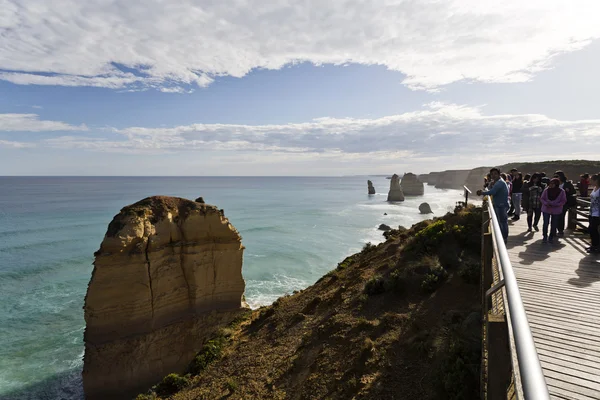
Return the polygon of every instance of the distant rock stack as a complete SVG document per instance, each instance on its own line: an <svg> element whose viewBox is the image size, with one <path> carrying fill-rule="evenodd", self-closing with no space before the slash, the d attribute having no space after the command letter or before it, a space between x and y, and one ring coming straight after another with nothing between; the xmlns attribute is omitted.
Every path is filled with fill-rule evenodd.
<svg viewBox="0 0 600 400"><path fill-rule="evenodd" d="M388 194L387 201L390 202L404 201L404 194L400 185L400 180L398 175L394 174L391 178L390 185L390 189Z"/></svg>
<svg viewBox="0 0 600 400"><path fill-rule="evenodd" d="M401 187L404 195L409 196L418 196L424 194L424 184L419 180L415 174L411 173L406 173L403 177L401 183Z"/></svg>
<svg viewBox="0 0 600 400"><path fill-rule="evenodd" d="M425 202L423 203L421 203L419 207L419 210L421 214L426 214L433 213L429 204Z"/></svg>
<svg viewBox="0 0 600 400"><path fill-rule="evenodd" d="M368 185L368 193L369 195L373 195L376 194L375 188L370 180L367 181Z"/></svg>
<svg viewBox="0 0 600 400"><path fill-rule="evenodd" d="M112 220L100 248L95 254L94 268L85 299L84 312L86 327L84 335L85 348L83 382L86 399L118 399L131 398L144 391L170 373L183 373L206 339L232 320L244 309L242 300L245 284L242 275L243 248L240 235L217 207L205 204L200 197L196 202L180 198L156 196L148 198L125 208Z"/></svg>

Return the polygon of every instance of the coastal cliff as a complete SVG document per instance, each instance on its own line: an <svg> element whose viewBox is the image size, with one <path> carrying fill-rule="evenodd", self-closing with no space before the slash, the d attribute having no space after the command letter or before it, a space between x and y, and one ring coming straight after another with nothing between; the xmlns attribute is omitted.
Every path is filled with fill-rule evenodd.
<svg viewBox="0 0 600 400"><path fill-rule="evenodd" d="M560 170L564 171L567 177L575 182L579 180L579 174L588 173L592 174L600 171L600 161L580 160L557 160L555 161L527 162L519 162L509 163L498 166L502 172L509 172L511 168L516 168L523 173L546 172L550 177L555 171ZM433 185L437 188L442 188L463 189L463 184L472 190L473 194L479 189L483 187L484 176L489 172L491 166L488 167L479 167L468 170L450 170L419 175L419 179L425 182L429 185Z"/></svg>
<svg viewBox="0 0 600 400"><path fill-rule="evenodd" d="M479 284L482 209L470 206L457 209L443 217L418 223L408 230L391 230L386 233L386 241L376 246L367 243L362 251L346 258L311 287L280 298L271 305L251 312L222 329L199 352L185 375L169 374L149 391L139 395L136 400L165 399L181 400L202 399L363 399L376 400L397 398L430 400L439 399L479 399L479 375L481 336L480 293Z"/></svg>
<svg viewBox="0 0 600 400"><path fill-rule="evenodd" d="M156 196L148 198L125 208L112 220L100 248L95 254L94 268L85 299L84 312L86 327L84 336L85 350L83 377L84 389L87 399L128 398L171 372L183 372L205 340L219 328L234 319L243 308L242 301L245 285L242 275L243 248L239 233L216 207L180 198Z"/></svg>

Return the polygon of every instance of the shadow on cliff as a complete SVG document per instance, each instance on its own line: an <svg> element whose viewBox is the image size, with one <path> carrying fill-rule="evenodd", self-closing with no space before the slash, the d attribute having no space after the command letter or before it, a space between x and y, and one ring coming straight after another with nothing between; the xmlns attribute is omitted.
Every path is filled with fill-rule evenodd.
<svg viewBox="0 0 600 400"><path fill-rule="evenodd" d="M6 393L0 395L0 400L54 400L58 399L65 400L84 400L83 388L82 383L81 368L69 370L38 382L27 385L19 389Z"/></svg>

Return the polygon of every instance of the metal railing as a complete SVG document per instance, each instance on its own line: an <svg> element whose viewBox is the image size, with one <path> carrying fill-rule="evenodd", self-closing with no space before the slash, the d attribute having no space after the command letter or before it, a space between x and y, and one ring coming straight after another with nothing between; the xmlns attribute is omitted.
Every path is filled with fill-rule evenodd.
<svg viewBox="0 0 600 400"><path fill-rule="evenodd" d="M469 195L472 194L471 190L465 185L463 185L464 190L465 202L465 206L467 205L468 201Z"/></svg>
<svg viewBox="0 0 600 400"><path fill-rule="evenodd" d="M569 209L568 220L568 228L573 229L578 229L587 230L588 227L590 203L590 197L578 197L576 206Z"/></svg>
<svg viewBox="0 0 600 400"><path fill-rule="evenodd" d="M529 324L520 294L519 288L502 234L499 222L490 198L488 202L489 221L484 222L484 227L491 238L490 246L483 245L484 249L491 247L493 260L489 262L490 268L494 262L497 267L497 278L491 281L492 285L489 289L484 286L486 307L487 314L487 299L500 290L503 296L502 300L506 323L510 349L514 390L516 397L526 400L545 400L550 398L547 387ZM496 398L493 395L487 398ZM488 376L488 380L494 378Z"/></svg>

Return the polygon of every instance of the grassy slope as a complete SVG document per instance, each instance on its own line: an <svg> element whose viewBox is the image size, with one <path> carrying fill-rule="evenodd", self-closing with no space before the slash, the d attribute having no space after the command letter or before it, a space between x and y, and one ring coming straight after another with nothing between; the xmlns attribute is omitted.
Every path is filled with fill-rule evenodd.
<svg viewBox="0 0 600 400"><path fill-rule="evenodd" d="M158 387L163 396L177 385L181 390L173 395L174 399L435 399L477 399L480 356L479 264L481 209L469 208L433 221L425 221L404 232L391 231L386 242L376 246L366 246L363 251L344 260L337 268L303 291L281 298L271 306L252 311L243 321L237 321L215 341L217 350L209 346L201 353L200 373ZM155 392L139 398L157 398Z"/></svg>

